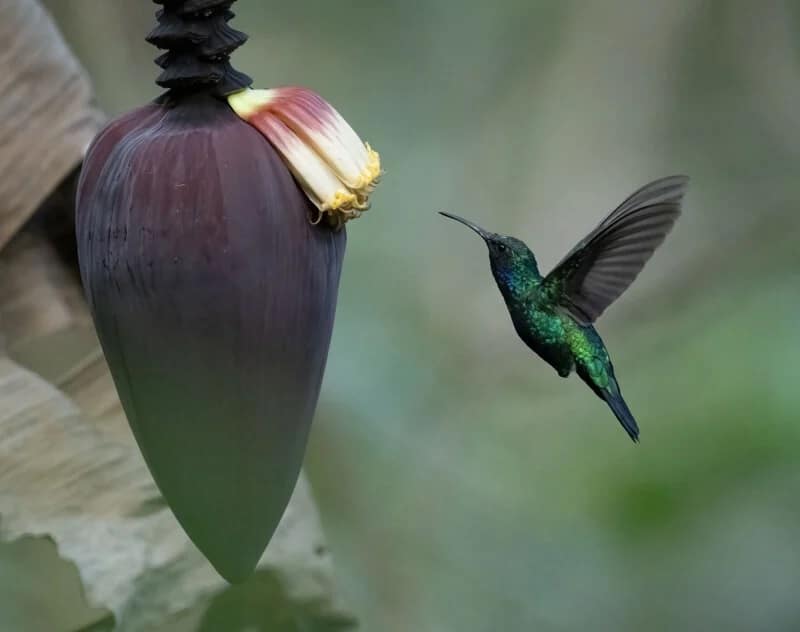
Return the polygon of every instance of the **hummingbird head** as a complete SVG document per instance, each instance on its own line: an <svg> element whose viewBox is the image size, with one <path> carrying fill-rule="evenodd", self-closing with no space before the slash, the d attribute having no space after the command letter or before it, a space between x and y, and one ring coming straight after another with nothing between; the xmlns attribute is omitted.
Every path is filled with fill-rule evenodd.
<svg viewBox="0 0 800 632"><path fill-rule="evenodd" d="M526 293L533 285L538 284L541 278L535 256L524 242L513 237L490 232L471 222L455 215L440 211L441 215L462 223L482 237L488 248L492 272L500 288L507 297L513 297Z"/></svg>

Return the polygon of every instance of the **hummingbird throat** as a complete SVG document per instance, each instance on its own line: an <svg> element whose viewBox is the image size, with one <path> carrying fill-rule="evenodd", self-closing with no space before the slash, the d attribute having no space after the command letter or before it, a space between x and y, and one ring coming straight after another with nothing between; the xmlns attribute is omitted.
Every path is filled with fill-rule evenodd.
<svg viewBox="0 0 800 632"><path fill-rule="evenodd" d="M492 261L492 271L499 288L507 300L522 300L541 285L542 278L535 263L517 260L512 262L502 262Z"/></svg>

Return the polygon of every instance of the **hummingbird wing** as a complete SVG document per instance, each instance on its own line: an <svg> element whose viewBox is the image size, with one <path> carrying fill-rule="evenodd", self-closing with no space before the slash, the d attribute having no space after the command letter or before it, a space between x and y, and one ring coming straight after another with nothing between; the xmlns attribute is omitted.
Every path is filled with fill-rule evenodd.
<svg viewBox="0 0 800 632"><path fill-rule="evenodd" d="M582 324L589 324L595 321L611 303L619 297L630 285L672 228L681 211L681 204L689 179L685 176L671 176L654 181L637 190L612 212L545 277L544 284L556 301L574 318Z"/></svg>

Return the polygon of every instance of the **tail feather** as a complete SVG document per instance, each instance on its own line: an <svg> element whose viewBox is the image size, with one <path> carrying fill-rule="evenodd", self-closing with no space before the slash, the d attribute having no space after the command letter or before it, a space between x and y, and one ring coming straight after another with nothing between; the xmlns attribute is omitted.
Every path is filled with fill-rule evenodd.
<svg viewBox="0 0 800 632"><path fill-rule="evenodd" d="M635 442L639 442L639 429L637 424L622 395L617 387L613 389L604 389L598 393L606 402L630 437Z"/></svg>

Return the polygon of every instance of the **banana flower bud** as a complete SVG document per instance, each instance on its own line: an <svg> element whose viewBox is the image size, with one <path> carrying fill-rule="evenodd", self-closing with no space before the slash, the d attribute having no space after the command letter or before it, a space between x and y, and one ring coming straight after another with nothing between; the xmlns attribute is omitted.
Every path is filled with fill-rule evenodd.
<svg viewBox="0 0 800 632"><path fill-rule="evenodd" d="M162 6L148 41L166 51L155 61L163 70L156 82L167 90L160 98L112 121L95 139L87 155L78 188L76 223L81 275L98 334L130 426L157 485L187 534L226 580L238 583L252 572L280 520L296 482L317 401L331 337L346 236L343 224L365 210L380 173L378 155L362 142L340 115L314 93L303 89L249 90L250 78L230 67L229 56L247 37L229 26L233 0L154 0Z"/></svg>

